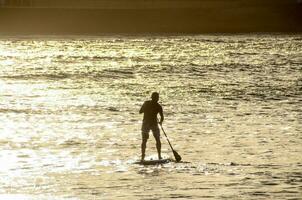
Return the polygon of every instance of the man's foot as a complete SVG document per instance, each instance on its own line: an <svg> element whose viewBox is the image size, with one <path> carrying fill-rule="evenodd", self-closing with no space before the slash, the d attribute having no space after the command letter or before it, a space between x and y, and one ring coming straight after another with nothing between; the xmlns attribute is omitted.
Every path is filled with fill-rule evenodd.
<svg viewBox="0 0 302 200"><path fill-rule="evenodd" d="M157 158L160 160L163 158L160 156Z"/></svg>

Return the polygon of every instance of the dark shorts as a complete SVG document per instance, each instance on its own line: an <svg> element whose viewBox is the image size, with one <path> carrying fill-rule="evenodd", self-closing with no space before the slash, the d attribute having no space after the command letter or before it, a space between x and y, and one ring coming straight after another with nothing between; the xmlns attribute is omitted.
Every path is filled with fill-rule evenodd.
<svg viewBox="0 0 302 200"><path fill-rule="evenodd" d="M155 124L149 125L151 124L145 123L143 122L141 130L142 132L142 138L144 139L148 139L149 137L149 133L151 129L153 134L153 135L155 138L159 138L160 136L160 131L158 125L159 124Z"/></svg>

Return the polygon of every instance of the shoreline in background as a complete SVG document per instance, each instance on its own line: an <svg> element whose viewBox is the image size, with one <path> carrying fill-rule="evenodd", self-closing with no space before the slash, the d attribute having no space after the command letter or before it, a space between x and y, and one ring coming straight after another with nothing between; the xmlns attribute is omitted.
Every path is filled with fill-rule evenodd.
<svg viewBox="0 0 302 200"><path fill-rule="evenodd" d="M59 8L82 9L146 9L154 9L167 8L171 9L176 8L207 8L212 7L216 8L221 7L236 7L240 6L242 7L265 6L278 6L297 5L302 4L302 0L265 0L267 1L259 0L195 0L76 0L78 1L70 0L0 0L0 7L9 8Z"/></svg>
<svg viewBox="0 0 302 200"><path fill-rule="evenodd" d="M211 3L203 5L203 7L189 8L161 8L139 9L119 9L63 8L0 8L0 25L1 23L0 35L59 35L85 35L108 34L116 33L121 34L190 34L213 33L270 33L274 32L287 33L302 33L302 4L287 3L281 4L263 4L259 3L249 4L222 3L221 5L216 3L216 4Z"/></svg>
<svg viewBox="0 0 302 200"><path fill-rule="evenodd" d="M117 40L125 38L148 38L153 39L151 38L172 37L170 38L185 37L214 37L221 36L230 37L234 36L241 37L245 36L246 37L260 36L265 37L279 36L294 37L300 37L302 34L302 32L287 32L289 33L283 32L253 32L251 33L205 33L193 34L189 33L185 34L179 33L139 33L135 34L127 33L102 33L93 35L91 34L86 35L84 34L80 35L72 34L69 35L65 34L60 35L34 34L31 35L27 34L14 34L16 35L2 34L0 32L0 41L9 39L16 40L33 40L31 39L40 40L46 40L44 39L55 40L96 40L100 38L117 39Z"/></svg>

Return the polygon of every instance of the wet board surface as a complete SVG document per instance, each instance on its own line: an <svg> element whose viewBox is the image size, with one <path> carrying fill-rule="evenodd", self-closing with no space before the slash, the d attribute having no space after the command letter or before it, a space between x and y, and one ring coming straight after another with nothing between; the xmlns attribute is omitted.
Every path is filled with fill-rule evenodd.
<svg viewBox="0 0 302 200"><path fill-rule="evenodd" d="M158 160L150 160L138 161L133 164L147 165L151 165L164 164L165 164L173 161L170 159L162 159Z"/></svg>

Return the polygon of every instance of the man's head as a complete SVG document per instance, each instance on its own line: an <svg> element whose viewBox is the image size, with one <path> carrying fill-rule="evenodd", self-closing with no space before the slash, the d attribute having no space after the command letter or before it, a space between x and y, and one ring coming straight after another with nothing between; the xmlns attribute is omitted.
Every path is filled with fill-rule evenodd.
<svg viewBox="0 0 302 200"><path fill-rule="evenodd" d="M155 92L153 92L151 96L152 101L154 102L158 102L159 98L159 93Z"/></svg>

